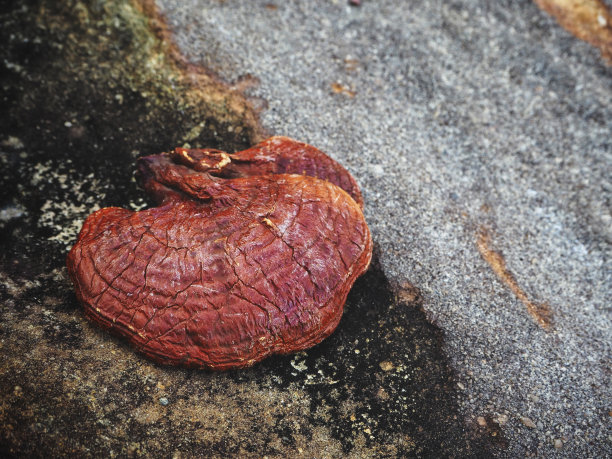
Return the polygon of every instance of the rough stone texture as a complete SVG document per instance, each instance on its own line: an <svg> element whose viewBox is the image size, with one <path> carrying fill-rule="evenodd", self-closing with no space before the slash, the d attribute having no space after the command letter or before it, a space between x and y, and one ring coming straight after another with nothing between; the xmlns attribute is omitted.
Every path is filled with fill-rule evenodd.
<svg viewBox="0 0 612 459"><path fill-rule="evenodd" d="M480 455L605 456L612 454L610 431L610 295L610 189L612 112L612 73L594 48L575 39L529 1L467 2L363 1L360 8L344 2L208 2L159 0L181 51L242 89L258 79L261 85L250 88L251 106L224 85L190 87L189 70L164 59L175 52L159 43L141 12L126 0L90 2L40 0L2 7L1 87L0 264L0 451L3 455L146 456L157 455L359 457ZM364 191L366 217L379 250L370 271L354 285L338 330L319 347L292 357L276 357L245 371L216 374L159 367L85 321L62 265L83 219L98 206L144 207L145 196L130 179L135 155L156 153L183 144L238 151L259 139L251 110L267 101L262 127L275 134L285 134L321 148L349 169ZM550 310L550 328L532 313Z"/></svg>
<svg viewBox="0 0 612 459"><path fill-rule="evenodd" d="M610 454L610 346L612 342L610 309L611 277L609 260L611 236L610 199L612 111L612 70L603 63L597 50L572 37L530 2L496 2L440 1L403 3L395 1L367 2L355 9L344 2L277 2L273 9L265 2L178 2L158 0L185 55L212 68L229 81L249 72L262 83L251 93L268 101L269 107L262 115L264 126L275 133L296 136L329 152L355 174L365 194L367 220L380 247L383 270L395 287L409 280L423 292L426 315L445 332L446 347L461 384L460 403L467 422L481 415L494 420L503 414L509 418L503 427L510 455L555 454L554 439L561 438L563 454ZM505 257L506 266L531 302L549 303L554 327L540 328L521 301L496 276L477 249L479 231L490 233L490 245ZM520 420L527 416L536 424L533 429Z"/></svg>

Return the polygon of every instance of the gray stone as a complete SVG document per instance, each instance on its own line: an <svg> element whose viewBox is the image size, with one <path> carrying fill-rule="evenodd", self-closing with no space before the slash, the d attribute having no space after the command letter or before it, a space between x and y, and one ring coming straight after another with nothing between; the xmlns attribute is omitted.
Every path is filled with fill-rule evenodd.
<svg viewBox="0 0 612 459"><path fill-rule="evenodd" d="M524 390L537 386L540 393L553 395L548 403L530 405L531 416L546 425L563 422L571 429L580 425L586 409L599 414L583 428L595 442L567 444L566 454L611 452L604 433L612 393L605 383L611 343L610 196L612 169L612 74L595 49L571 36L530 2L498 2L438 1L411 3L392 1L365 2L357 9L344 2L279 2L276 9L265 8L265 2L181 2L158 0L182 52L231 81L250 73L262 83L249 94L267 100L269 108L262 113L263 125L275 134L285 134L316 145L344 164L357 178L365 193L366 215L379 248L383 270L395 287L408 280L422 291L426 315L445 331L446 349L461 380L471 371L478 376L459 397L466 418L480 414L491 401L496 412L525 410ZM503 255L507 269L532 303L549 303L555 325L548 331L538 326L520 300L497 277L477 251L477 232L482 228L490 233L492 247ZM543 439L542 433L510 423L504 427L511 455L520 455ZM356 94L333 91L336 82Z"/></svg>

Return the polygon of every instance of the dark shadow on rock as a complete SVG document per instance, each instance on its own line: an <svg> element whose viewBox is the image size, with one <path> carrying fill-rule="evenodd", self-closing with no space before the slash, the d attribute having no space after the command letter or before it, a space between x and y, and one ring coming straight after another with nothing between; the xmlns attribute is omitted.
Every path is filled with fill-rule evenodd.
<svg viewBox="0 0 612 459"><path fill-rule="evenodd" d="M456 384L444 348L442 331L428 321L423 311L420 294L410 303L397 301L378 262L379 256L376 252L369 271L357 281L349 295L341 323L332 336L314 348L297 356L273 357L249 371L258 376L269 373L278 375L280 384L296 383L311 396L311 426L328 424L336 438L341 441L344 453L351 453L359 436L382 454L423 457L482 456L492 453L494 448L504 444L500 435L495 442L473 429L468 429L458 409ZM279 420L279 433L291 441L291 424ZM330 407L325 416L317 416L317 409L320 405ZM236 374L236 380L245 376Z"/></svg>

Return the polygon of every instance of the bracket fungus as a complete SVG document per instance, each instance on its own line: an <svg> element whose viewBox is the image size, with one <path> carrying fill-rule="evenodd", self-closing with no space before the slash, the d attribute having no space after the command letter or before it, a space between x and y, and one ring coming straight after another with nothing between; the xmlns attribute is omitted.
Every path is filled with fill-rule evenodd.
<svg viewBox="0 0 612 459"><path fill-rule="evenodd" d="M273 137L247 150L231 154L214 149L176 149L172 152L140 158L137 164L137 180L159 206L137 212L115 207L101 209L88 217L67 259L68 271L87 316L98 325L124 337L142 353L160 363L221 370L249 366L273 354L286 354L312 347L331 334L339 322L348 293L357 277L367 270L372 254L372 240L362 212L363 200L355 180L342 166L314 147L283 137Z"/></svg>

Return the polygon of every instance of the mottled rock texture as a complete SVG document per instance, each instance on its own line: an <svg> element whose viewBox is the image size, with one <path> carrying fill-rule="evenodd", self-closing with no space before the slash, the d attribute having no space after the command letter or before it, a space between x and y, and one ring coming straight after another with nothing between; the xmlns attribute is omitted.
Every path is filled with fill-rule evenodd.
<svg viewBox="0 0 612 459"><path fill-rule="evenodd" d="M270 457L519 456L609 456L610 364L610 151L612 75L599 50L571 35L532 1L362 1L358 8L343 2L275 2L157 1L171 29L155 16L153 2L27 1L1 4L0 114L0 353L0 452L4 455ZM326 151L355 176L364 194L364 211L376 247L370 270L355 282L336 332L313 349L296 355L272 357L248 369L219 373L157 366L85 320L63 265L85 218L100 207L116 206L139 211L154 204L132 179L134 159L180 146L240 151L262 141L266 132L301 139Z"/></svg>

